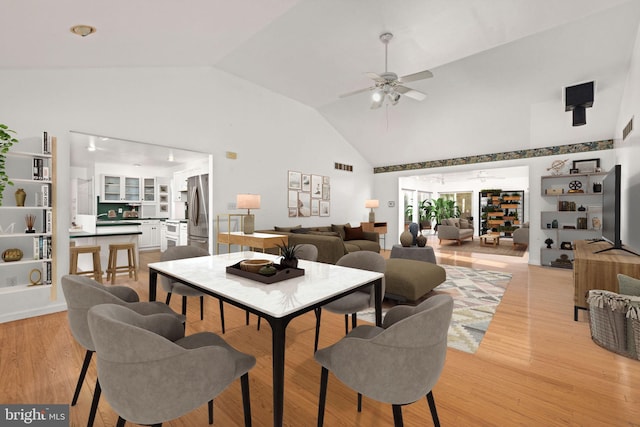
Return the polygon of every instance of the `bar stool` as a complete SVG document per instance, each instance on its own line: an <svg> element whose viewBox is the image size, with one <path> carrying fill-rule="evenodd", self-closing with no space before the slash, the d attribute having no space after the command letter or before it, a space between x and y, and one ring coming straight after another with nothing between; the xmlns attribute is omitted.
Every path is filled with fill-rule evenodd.
<svg viewBox="0 0 640 427"><path fill-rule="evenodd" d="M69 248L70 252L70 263L69 274L73 275L88 276L92 276L92 278L102 284L102 277L103 271L101 270L100 253L101 246L85 245L87 246L72 246ZM78 258L80 254L91 254L93 262L93 269L85 271L78 271Z"/></svg>
<svg viewBox="0 0 640 427"><path fill-rule="evenodd" d="M133 276L136 282L138 280L137 269L135 257L135 243L124 243L120 244L109 244L109 255L107 273L107 282L111 279L111 284L115 284L116 276L117 272L124 271L128 272L130 278ZM117 266L117 260L118 250L127 250L127 265Z"/></svg>

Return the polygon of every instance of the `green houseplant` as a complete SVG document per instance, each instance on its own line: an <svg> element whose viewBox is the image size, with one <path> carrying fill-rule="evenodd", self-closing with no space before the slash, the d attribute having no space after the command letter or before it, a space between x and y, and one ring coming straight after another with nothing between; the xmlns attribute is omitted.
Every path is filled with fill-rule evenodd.
<svg viewBox="0 0 640 427"><path fill-rule="evenodd" d="M436 222L436 226L442 223L442 220L449 218L455 218L460 217L461 213L460 208L456 205L454 200L448 200L441 198L427 201L422 208L425 217Z"/></svg>
<svg viewBox="0 0 640 427"><path fill-rule="evenodd" d="M0 205L2 205L3 193L7 185L13 185L13 181L10 181L9 177L6 173L6 168L5 164L6 160L6 154L13 145L19 142L12 134L16 134L14 130L9 129L7 125L0 123Z"/></svg>
<svg viewBox="0 0 640 427"><path fill-rule="evenodd" d="M284 267L296 268L298 263L298 259L296 255L297 249L297 245L290 243L286 243L283 241L282 245L276 245L280 250L281 259L279 264Z"/></svg>

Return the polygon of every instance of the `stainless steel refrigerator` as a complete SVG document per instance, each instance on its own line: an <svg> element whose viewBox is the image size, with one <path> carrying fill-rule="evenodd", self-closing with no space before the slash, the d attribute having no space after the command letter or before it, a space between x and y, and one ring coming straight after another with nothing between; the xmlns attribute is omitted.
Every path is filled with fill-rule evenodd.
<svg viewBox="0 0 640 427"><path fill-rule="evenodd" d="M209 205L209 190L208 173L203 175L193 176L188 178L188 206L187 210L188 214L188 245L200 247L208 251L209 247L208 241L209 221L208 209Z"/></svg>

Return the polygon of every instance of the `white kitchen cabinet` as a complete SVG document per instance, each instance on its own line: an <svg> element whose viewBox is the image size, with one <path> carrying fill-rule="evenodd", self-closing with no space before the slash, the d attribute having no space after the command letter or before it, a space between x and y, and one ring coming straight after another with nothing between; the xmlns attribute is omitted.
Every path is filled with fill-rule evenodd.
<svg viewBox="0 0 640 427"><path fill-rule="evenodd" d="M163 252L167 250L167 242L166 235L167 231L166 222L161 220L160 225L160 248L161 252Z"/></svg>
<svg viewBox="0 0 640 427"><path fill-rule="evenodd" d="M155 189L156 179L154 178L142 178L143 186L143 195L142 202L151 203L156 203L156 187Z"/></svg>
<svg viewBox="0 0 640 427"><path fill-rule="evenodd" d="M160 247L161 233L161 225L159 220L141 220L141 228L142 234L139 243L140 249L157 249Z"/></svg>
<svg viewBox="0 0 640 427"><path fill-rule="evenodd" d="M141 188L140 183L141 181L139 177L133 177L103 174L101 177L101 202L106 203L139 203L141 200Z"/></svg>

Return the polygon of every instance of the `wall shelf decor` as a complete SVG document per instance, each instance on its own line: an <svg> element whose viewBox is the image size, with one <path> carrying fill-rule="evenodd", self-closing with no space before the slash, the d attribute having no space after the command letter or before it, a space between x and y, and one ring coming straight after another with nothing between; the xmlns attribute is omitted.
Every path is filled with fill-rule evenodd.
<svg viewBox="0 0 640 427"><path fill-rule="evenodd" d="M21 141L20 149L25 151L10 150L4 155L11 159L7 163L7 174L15 185L4 189L3 203L0 207L0 252L6 255L0 263L0 294L12 293L25 291L35 285L51 286L51 299L56 297L54 281L55 273L55 199L54 195L55 183L55 148L56 138L44 132L42 138L26 138ZM23 203L16 200L13 194L18 187L23 189L26 196ZM33 275L39 275L39 279L34 282ZM23 254L19 259L14 255L19 253Z"/></svg>
<svg viewBox="0 0 640 427"><path fill-rule="evenodd" d="M540 265L561 268L573 268L575 240L596 239L601 238L602 200L601 185L594 185L602 182L606 173L598 173L574 173L563 175L553 175L541 177L541 188L543 201L546 206L540 212L541 227L546 237L551 239L555 243L540 248ZM599 168L599 159L583 161L574 164L574 169L585 165L589 168Z"/></svg>

